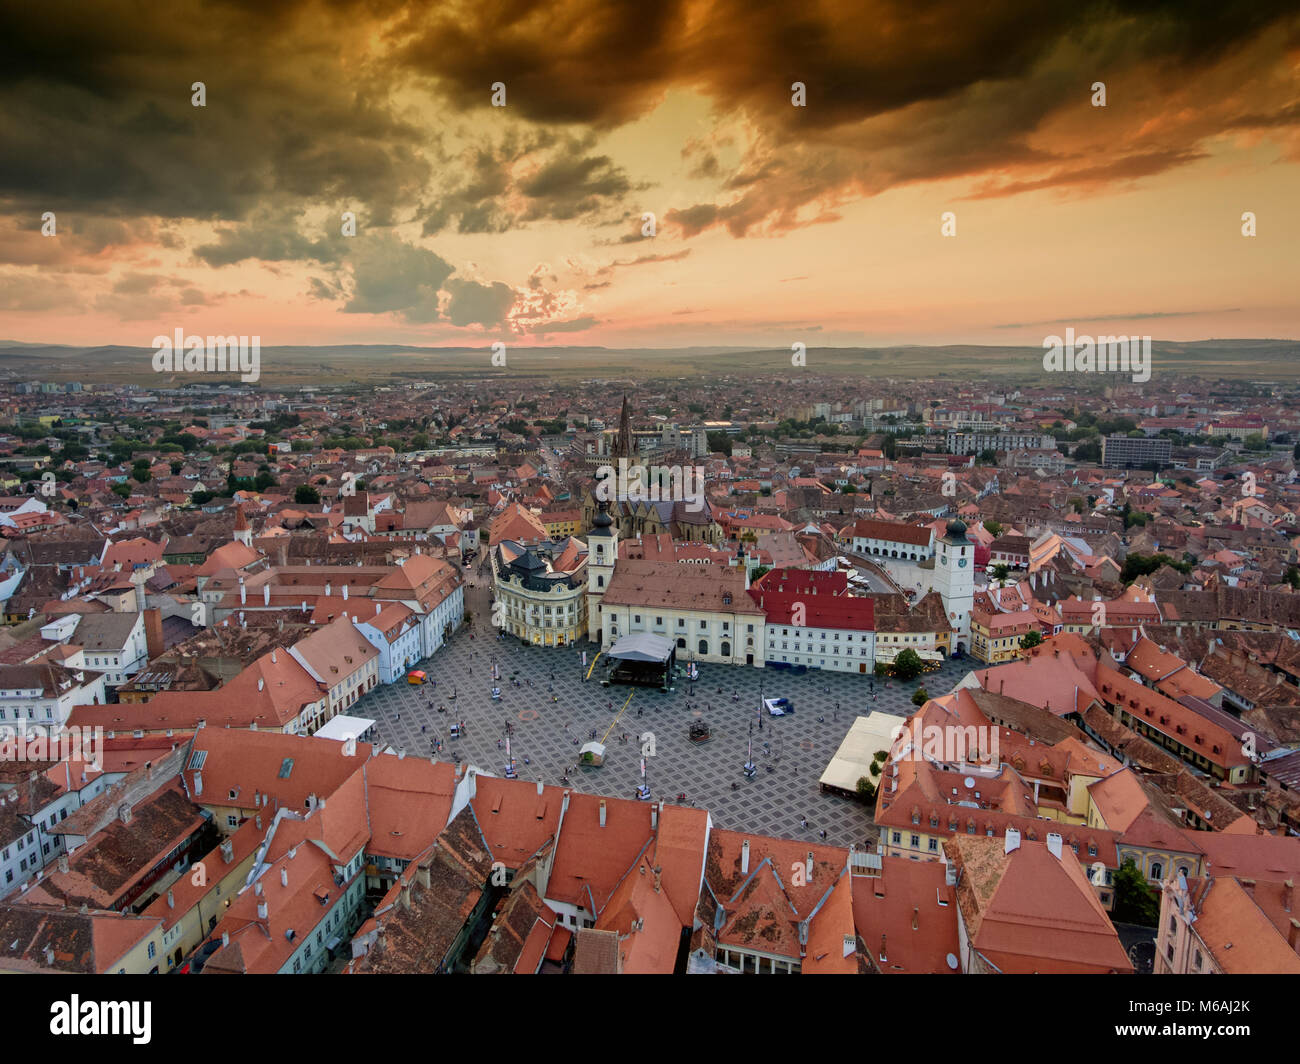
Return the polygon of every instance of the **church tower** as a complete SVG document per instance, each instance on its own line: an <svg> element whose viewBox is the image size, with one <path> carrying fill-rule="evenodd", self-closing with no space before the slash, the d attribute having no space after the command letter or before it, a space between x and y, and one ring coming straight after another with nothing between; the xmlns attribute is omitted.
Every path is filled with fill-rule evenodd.
<svg viewBox="0 0 1300 1064"><path fill-rule="evenodd" d="M618 431L615 439L613 453L614 465L617 466L617 458L627 458L630 466L635 456L633 447L628 406L626 394L623 398Z"/></svg>
<svg viewBox="0 0 1300 1064"><path fill-rule="evenodd" d="M252 530L247 518L241 506L236 506L236 511L233 536L234 540L248 547L252 548Z"/></svg>
<svg viewBox="0 0 1300 1064"><path fill-rule="evenodd" d="M958 518L948 522L946 533L936 544L933 587L941 596L951 624L956 633L954 651L959 645L964 652L970 649L970 617L973 604L974 570L974 545L966 536L967 525Z"/></svg>
<svg viewBox="0 0 1300 1064"><path fill-rule="evenodd" d="M597 643L602 643L603 624L600 603L611 581L618 556L619 533L608 513L608 501L600 500L599 511L593 521L593 526L587 537L588 545L587 576L587 606L588 638Z"/></svg>

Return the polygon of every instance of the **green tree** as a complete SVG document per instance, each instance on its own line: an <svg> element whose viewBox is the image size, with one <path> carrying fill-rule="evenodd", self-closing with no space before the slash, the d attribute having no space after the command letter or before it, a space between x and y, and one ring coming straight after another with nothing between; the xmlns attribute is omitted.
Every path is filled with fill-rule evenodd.
<svg viewBox="0 0 1300 1064"><path fill-rule="evenodd" d="M998 522L992 519L984 521L984 528L995 538L999 537L1002 533L1004 529L1002 525Z"/></svg>
<svg viewBox="0 0 1300 1064"><path fill-rule="evenodd" d="M1040 645L1043 641L1041 633L1036 630L1030 630L1019 642L1020 649L1029 649Z"/></svg>
<svg viewBox="0 0 1300 1064"><path fill-rule="evenodd" d="M867 777L863 776L857 781L856 788L858 796L864 803L869 803L875 800L877 786Z"/></svg>
<svg viewBox="0 0 1300 1064"><path fill-rule="evenodd" d="M919 686L912 696L911 701L913 705L922 706L929 700L929 696L924 686Z"/></svg>
<svg viewBox="0 0 1300 1064"><path fill-rule="evenodd" d="M320 496L318 491L313 487L307 484L303 484L298 486L295 490L294 499L295 503L302 505L312 505L320 502Z"/></svg>
<svg viewBox="0 0 1300 1064"><path fill-rule="evenodd" d="M1165 554L1147 555L1131 553L1126 556L1121 575L1122 580L1127 584L1141 576L1150 574L1158 569L1163 565L1168 565L1183 573L1191 573L1192 566L1186 562L1176 560Z"/></svg>
<svg viewBox="0 0 1300 1064"><path fill-rule="evenodd" d="M909 681L919 676L924 669L924 664L922 660L913 649L907 648L898 654L893 665L893 675L903 681Z"/></svg>
<svg viewBox="0 0 1300 1064"><path fill-rule="evenodd" d="M1159 919L1159 904L1152 892L1145 877L1131 857L1126 859L1113 878L1115 897L1112 920L1149 927L1155 927Z"/></svg>
<svg viewBox="0 0 1300 1064"><path fill-rule="evenodd" d="M710 432L706 434L707 444L710 453L715 453L720 452L728 456L732 455L733 444L729 435L725 432Z"/></svg>
<svg viewBox="0 0 1300 1064"><path fill-rule="evenodd" d="M996 580L1001 581L1005 580L1009 577L1010 570L1009 566L1004 563L995 564L993 575Z"/></svg>

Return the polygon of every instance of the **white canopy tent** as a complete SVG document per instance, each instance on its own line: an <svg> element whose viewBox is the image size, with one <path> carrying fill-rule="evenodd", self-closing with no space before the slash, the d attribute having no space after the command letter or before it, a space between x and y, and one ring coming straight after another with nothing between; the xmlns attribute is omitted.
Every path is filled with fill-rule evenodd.
<svg viewBox="0 0 1300 1064"><path fill-rule="evenodd" d="M875 776L870 775L870 767L877 752L890 750L896 734L905 725L905 718L892 714L876 711L867 716L858 716L828 764L819 781L822 789L830 789L849 794L856 794L858 780L864 776L877 784L883 777L883 772Z"/></svg>

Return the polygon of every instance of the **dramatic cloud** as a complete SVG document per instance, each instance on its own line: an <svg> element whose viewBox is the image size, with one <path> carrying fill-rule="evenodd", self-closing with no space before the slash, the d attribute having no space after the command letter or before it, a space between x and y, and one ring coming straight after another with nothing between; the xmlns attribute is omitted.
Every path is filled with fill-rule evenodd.
<svg viewBox="0 0 1300 1064"><path fill-rule="evenodd" d="M472 280L450 279L445 286L451 297L446 309L446 315L452 324L458 326L478 325L489 327L501 325L515 301L515 291L507 285L499 282L484 284Z"/></svg>
<svg viewBox="0 0 1300 1064"><path fill-rule="evenodd" d="M455 270L452 265L431 251L405 243L390 233L355 238L354 251L351 257L351 295L343 309L348 313L394 313L410 323L426 323L440 320L439 291Z"/></svg>
<svg viewBox="0 0 1300 1064"><path fill-rule="evenodd" d="M1291 0L1084 0L1080 3L836 0L810 5L755 5L745 0L667 0L647 7L597 0L411 3L400 0L180 0L164 18L147 17L135 0L107 0L66 13L55 6L12 6L0 48L0 263L30 272L0 275L0 310L82 314L100 326L232 301L260 301L296 324L321 314L320 332L355 314L382 315L394 328L437 323L446 330L582 331L630 314L647 330L679 311L661 298L668 285L698 286L709 269L730 277L745 269L747 298L795 307L780 278L809 275L864 246L859 226L874 196L923 194L945 183L945 202L993 212L1001 201L1038 204L1129 194L1185 173L1221 183L1225 219L1239 216L1265 167L1300 164L1300 109L1295 80L1300 18ZM654 250L639 249L645 210L658 218ZM726 315L740 312L716 289L697 297ZM804 240L821 250L784 263L781 248ZM341 212L356 213L357 236L340 234ZM539 259L584 266L535 274ZM40 235L45 211L58 216L58 236ZM1092 107L1093 83L1106 83L1107 107ZM1011 320L1023 311L1002 306L987 320ZM493 84L505 85L505 107L492 107ZM1276 206L1264 232L1283 234ZM1056 313L1039 298L1026 317ZM632 257L607 261L609 246Z"/></svg>

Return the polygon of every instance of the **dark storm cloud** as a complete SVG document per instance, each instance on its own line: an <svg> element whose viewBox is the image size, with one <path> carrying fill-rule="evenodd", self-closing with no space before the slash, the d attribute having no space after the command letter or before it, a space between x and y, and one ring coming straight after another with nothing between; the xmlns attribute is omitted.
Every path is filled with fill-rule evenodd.
<svg viewBox="0 0 1300 1064"><path fill-rule="evenodd" d="M1287 0L1223 3L1214 1L1045 4L1027 0L999 0L979 5L953 0L918 6L908 0L867 3L851 0L816 5L755 5L749 0L664 0L654 5L613 4L598 0L558 4L524 0L491 4L465 0L409 15L394 32L399 58L412 70L436 83L463 109L488 107L492 82L506 83L509 107L538 122L615 125L646 112L670 85L698 85L727 110L745 109L792 127L812 125L829 128L924 101L942 99L979 83L1025 76L1042 54L1063 41L1086 39L1101 24L1123 25L1127 38L1140 40L1146 61L1184 63L1189 69L1214 59L1295 10ZM790 85L797 80L807 84L810 106L800 110L790 106Z"/></svg>
<svg viewBox="0 0 1300 1064"><path fill-rule="evenodd" d="M1027 0L973 5L957 0L919 6L906 1L755 6L747 0L665 0L651 8L583 0L562 6L519 1L499 4L443 4L427 15L410 17L395 34L399 58L461 108L489 112L490 84L505 82L510 112L541 123L611 128L650 111L672 87L699 89L722 114L749 119L756 136L737 171L727 176L715 151L704 143L688 143L688 176L723 180L718 200L676 206L664 215L688 237L718 226L738 237L834 220L834 204L914 181L999 173L984 195L1126 180L1187 164L1202 155L1195 142L1240 125L1265 128L1297 123L1293 101L1233 115L1245 102L1208 100L1203 118L1188 119L1184 103L1169 104L1178 122L1164 123L1163 102L1217 62L1258 44L1263 64L1284 65L1286 49L1299 41L1294 5L1285 1L1045 4ZM1128 114L1129 128L1116 125L1111 160L1103 167L1070 160L1073 143L1060 144L1060 158L1027 143L1054 116L1081 105L1094 79L1108 80L1113 88L1135 78L1143 83ZM805 84L807 107L791 106L792 83ZM1150 142L1166 126L1167 143Z"/></svg>
<svg viewBox="0 0 1300 1064"><path fill-rule="evenodd" d="M496 282L485 284L470 280L454 278L447 281L444 287L451 297L446 309L446 318L455 326L481 325L487 327L502 325L515 300L514 290L504 283Z"/></svg>
<svg viewBox="0 0 1300 1064"><path fill-rule="evenodd" d="M1125 181L1185 165L1205 154L1201 142L1232 129L1279 129L1300 121L1283 75L1272 88L1173 99L1218 62L1240 60L1244 74L1286 72L1287 50L1300 46L1300 22L1292 0L1044 3L1039 0L992 0L988 3L833 0L815 5L754 5L751 0L662 0L658 4L455 0L428 5L377 0L185 0L157 13L130 0L54 3L8 6L0 50L0 201L12 217L65 210L100 223L191 219L232 223L196 253L211 266L250 260L338 263L338 241L293 222L309 205L356 210L373 227L419 218L426 236L448 231L491 234L548 221L604 226L628 217L627 199L644 186L596 146L599 135L651 112L672 90L701 93L747 137L738 165L725 164L708 136L690 144L683 161L690 178L717 182L717 193L666 206L661 217L688 237L719 227L739 238L835 220L837 204L911 182L960 177L985 178L979 196ZM1120 94L1103 117L1115 130L1104 162L1079 157L1070 131L1048 148L1032 142L1038 132L1081 106L1092 81L1101 79ZM51 265L51 251L20 240L7 260ZM448 154L441 134L462 127L470 150ZM394 295L411 314L437 313L425 294L410 300ZM506 83L507 107L490 107L491 85ZM791 84L806 84L807 107L791 107ZM194 81L206 84L207 107L190 106ZM384 298L353 294L360 306L383 305ZM174 246L178 236L159 228L154 240Z"/></svg>
<svg viewBox="0 0 1300 1064"><path fill-rule="evenodd" d="M459 233L499 233L538 221L598 220L603 213L618 208L624 196L638 186L608 156L589 154L593 137L559 136L544 130L528 136L513 134L490 146L477 145L446 170L461 179L436 194L423 212L423 235L435 235L453 226Z"/></svg>
<svg viewBox="0 0 1300 1064"><path fill-rule="evenodd" d="M395 313L408 322L426 323L440 320L439 292L454 271L453 266L431 251L405 243L390 233L354 238L354 250L350 255L350 296L343 309L346 313Z"/></svg>
<svg viewBox="0 0 1300 1064"><path fill-rule="evenodd" d="M313 239L303 231L303 222L299 211L258 211L246 222L225 227L218 231L216 243L200 246L195 249L196 256L211 266L229 265L249 259L264 261L313 261L323 263L335 263L346 248L347 237L342 236L341 216L333 239Z"/></svg>
<svg viewBox="0 0 1300 1064"><path fill-rule="evenodd" d="M363 26L379 5L372 3L235 5L228 3L176 4L163 15L125 0L100 3L9 7L0 57L0 198L56 210L65 207L102 215L235 220L267 202L300 203L323 196L384 205L413 200L428 175L419 151L423 133L394 114L383 72L365 59ZM191 106L191 85L198 80L206 84L207 107Z"/></svg>

